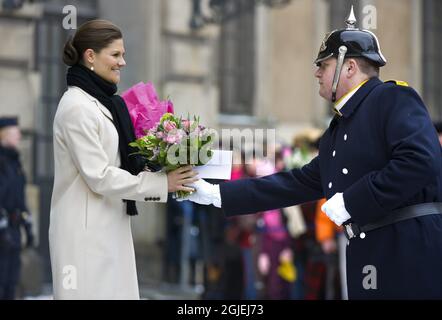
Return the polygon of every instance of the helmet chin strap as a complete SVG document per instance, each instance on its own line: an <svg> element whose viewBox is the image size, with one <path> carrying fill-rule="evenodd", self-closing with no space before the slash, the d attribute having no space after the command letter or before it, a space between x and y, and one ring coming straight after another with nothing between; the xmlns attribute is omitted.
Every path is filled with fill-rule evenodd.
<svg viewBox="0 0 442 320"><path fill-rule="evenodd" d="M339 47L339 54L337 60L337 64L335 70L332 86L332 102L336 102L336 94L338 83L339 83L340 75L344 61L345 55L347 51L347 47L343 45Z"/></svg>

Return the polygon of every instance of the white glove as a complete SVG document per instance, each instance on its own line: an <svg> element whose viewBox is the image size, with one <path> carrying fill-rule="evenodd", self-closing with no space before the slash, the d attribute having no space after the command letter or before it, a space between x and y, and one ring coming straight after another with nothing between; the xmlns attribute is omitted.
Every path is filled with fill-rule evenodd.
<svg viewBox="0 0 442 320"><path fill-rule="evenodd" d="M351 218L350 214L347 211L344 204L343 193L337 193L326 202L322 205L321 209L336 225L340 226L346 221Z"/></svg>
<svg viewBox="0 0 442 320"><path fill-rule="evenodd" d="M188 186L195 188L197 192L195 192L190 195L186 197L177 199L177 201L189 200L199 204L208 205L212 204L216 207L221 208L221 199L220 190L218 185L211 184L202 179L200 179L194 183Z"/></svg>

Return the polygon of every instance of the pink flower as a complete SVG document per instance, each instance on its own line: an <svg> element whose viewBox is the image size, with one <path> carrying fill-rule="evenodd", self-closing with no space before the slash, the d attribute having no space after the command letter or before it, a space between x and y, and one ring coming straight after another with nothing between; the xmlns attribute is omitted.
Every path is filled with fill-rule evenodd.
<svg viewBox="0 0 442 320"><path fill-rule="evenodd" d="M169 100L165 100L167 101L161 101L160 103L162 108L166 110L167 113L172 113L173 115L174 111L174 108L173 103Z"/></svg>
<svg viewBox="0 0 442 320"><path fill-rule="evenodd" d="M176 135L167 135L165 139L165 142L170 143L168 144L173 144L177 142L178 139Z"/></svg>
<svg viewBox="0 0 442 320"><path fill-rule="evenodd" d="M169 132L165 138L162 140L170 144L179 144L185 136L185 132L183 130L179 129L173 129L173 130Z"/></svg>
<svg viewBox="0 0 442 320"><path fill-rule="evenodd" d="M169 132L175 129L176 129L176 123L168 120L167 120L163 122L163 127L167 133L168 132Z"/></svg>

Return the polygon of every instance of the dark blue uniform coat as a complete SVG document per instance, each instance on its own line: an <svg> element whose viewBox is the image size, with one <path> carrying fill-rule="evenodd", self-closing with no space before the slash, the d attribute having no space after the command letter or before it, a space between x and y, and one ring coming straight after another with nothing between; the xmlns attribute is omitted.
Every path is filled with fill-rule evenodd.
<svg viewBox="0 0 442 320"><path fill-rule="evenodd" d="M375 221L389 214L392 210L420 203L442 201L441 148L436 133L424 104L416 92L410 87L400 86L395 83L383 83L377 78L372 78L353 95L341 110L342 116L336 115L321 139L319 155L303 168L259 178L227 182L220 185L223 209L229 216L291 206L325 197L329 200L336 192L343 192L345 206L355 223L362 225ZM347 278L350 299L442 298L442 215L438 214L405 220L367 233L365 239L353 238L347 247Z"/></svg>
<svg viewBox="0 0 442 320"><path fill-rule="evenodd" d="M7 228L0 228L0 299L14 299L15 295L15 287L19 281L21 264L20 258L21 240L21 227L23 227L26 233L28 245L32 245L33 239L30 221L24 218L22 212L28 212L25 199L25 187L26 181L18 153L16 150L0 146L0 208L6 215L8 222Z"/></svg>

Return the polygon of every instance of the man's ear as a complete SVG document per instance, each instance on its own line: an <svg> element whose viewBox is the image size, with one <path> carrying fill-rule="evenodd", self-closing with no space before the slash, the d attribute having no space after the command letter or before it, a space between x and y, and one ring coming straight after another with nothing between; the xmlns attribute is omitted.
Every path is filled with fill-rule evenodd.
<svg viewBox="0 0 442 320"><path fill-rule="evenodd" d="M345 67L346 69L348 79L349 78L353 76L357 72L358 68L358 67L357 63L355 59L350 58L350 59L347 60L347 63Z"/></svg>

